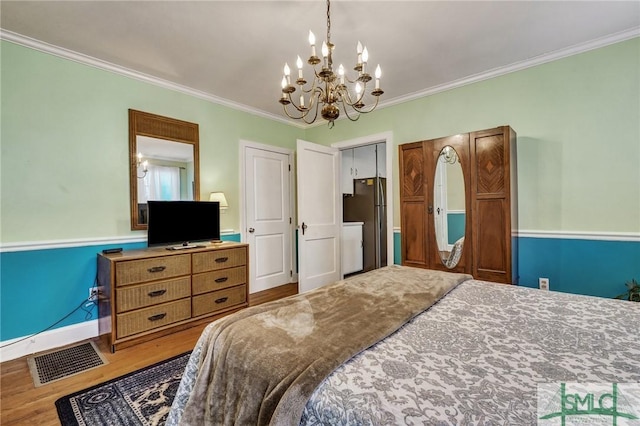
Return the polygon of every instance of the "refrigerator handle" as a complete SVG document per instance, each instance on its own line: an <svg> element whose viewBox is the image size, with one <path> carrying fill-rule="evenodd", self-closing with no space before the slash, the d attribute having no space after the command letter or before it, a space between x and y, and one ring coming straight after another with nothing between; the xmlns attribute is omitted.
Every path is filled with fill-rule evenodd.
<svg viewBox="0 0 640 426"><path fill-rule="evenodd" d="M378 190L378 205L386 205L385 200L384 187L380 178L377 178Z"/></svg>

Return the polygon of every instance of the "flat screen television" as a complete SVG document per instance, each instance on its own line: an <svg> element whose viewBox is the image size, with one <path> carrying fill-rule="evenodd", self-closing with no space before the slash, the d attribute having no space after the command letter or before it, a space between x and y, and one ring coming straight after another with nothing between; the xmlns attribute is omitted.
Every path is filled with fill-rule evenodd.
<svg viewBox="0 0 640 426"><path fill-rule="evenodd" d="M186 247L190 247L193 243L220 240L220 213L219 202L199 201L148 201L148 246L178 245Z"/></svg>

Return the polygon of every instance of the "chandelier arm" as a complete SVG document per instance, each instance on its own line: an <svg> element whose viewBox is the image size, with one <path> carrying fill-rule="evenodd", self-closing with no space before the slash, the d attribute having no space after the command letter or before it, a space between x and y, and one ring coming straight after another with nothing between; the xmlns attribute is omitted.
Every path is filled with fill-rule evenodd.
<svg viewBox="0 0 640 426"><path fill-rule="evenodd" d="M344 103L342 103L343 111L345 112L345 116L351 121L356 121L359 119L360 115L358 110L354 108L353 109L356 113L355 118L354 118L350 115L346 104Z"/></svg>
<svg viewBox="0 0 640 426"><path fill-rule="evenodd" d="M296 105L290 95L288 95L290 103L300 115L298 116L294 116L290 114L288 108L287 110L287 105L283 105L285 113L289 118L298 119L302 119L309 124L313 123L317 117L319 105L319 100L321 97L323 92L321 88L317 87L313 90L314 93L310 96L309 101L309 106L304 108L299 107L301 106ZM312 121L308 122L304 119L309 115L310 110L315 110L314 118Z"/></svg>
<svg viewBox="0 0 640 426"><path fill-rule="evenodd" d="M287 106L285 105L283 105L283 110L284 112L289 118L294 119L303 119L304 117L304 115L296 116L291 115L287 109Z"/></svg>
<svg viewBox="0 0 640 426"><path fill-rule="evenodd" d="M357 99L353 100L350 93L348 89L347 90L346 88L339 92L344 100L344 104L345 103L350 106L355 108L355 105L359 104L363 100L365 92L363 87L363 90Z"/></svg>
<svg viewBox="0 0 640 426"><path fill-rule="evenodd" d="M317 104L315 108L315 113L313 119L309 121L306 120L306 116L301 118L304 120L303 121L308 124L312 124L317 118L318 114L318 110L319 108Z"/></svg>
<svg viewBox="0 0 640 426"><path fill-rule="evenodd" d="M372 105L370 109L366 110L363 108L358 108L354 107L355 110L362 114L366 114L372 112L377 106L379 101L379 97L376 97L376 99L375 104Z"/></svg>
<svg viewBox="0 0 640 426"><path fill-rule="evenodd" d="M319 103L319 99L321 95L322 91L317 87L315 87L313 91L313 92L309 98L309 105L307 109L308 111L315 108L316 110L316 117L317 115L317 111Z"/></svg>

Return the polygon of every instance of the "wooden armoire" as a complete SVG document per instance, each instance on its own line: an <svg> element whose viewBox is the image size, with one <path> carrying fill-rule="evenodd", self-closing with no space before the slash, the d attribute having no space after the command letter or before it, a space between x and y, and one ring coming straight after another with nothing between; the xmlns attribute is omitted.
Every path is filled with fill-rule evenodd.
<svg viewBox="0 0 640 426"><path fill-rule="evenodd" d="M401 253L403 265L471 274L477 279L503 283L518 284L518 251L516 234L518 226L517 209L516 132L507 125L495 128L483 130L441 138L399 145L401 232ZM434 180L436 165L441 152L447 145L454 149L462 170L465 196L464 243L459 262L452 269L445 266L436 243L434 217Z"/></svg>

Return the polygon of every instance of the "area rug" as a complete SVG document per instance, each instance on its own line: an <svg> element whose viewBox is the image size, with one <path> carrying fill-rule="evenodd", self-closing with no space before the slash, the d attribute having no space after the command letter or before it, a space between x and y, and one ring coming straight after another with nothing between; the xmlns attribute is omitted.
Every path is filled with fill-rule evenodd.
<svg viewBox="0 0 640 426"><path fill-rule="evenodd" d="M109 381L63 397L55 401L60 421L63 426L72 425L102 426L107 425L140 425L149 426L164 425L181 379L184 369L189 358L190 352L182 354Z"/></svg>

